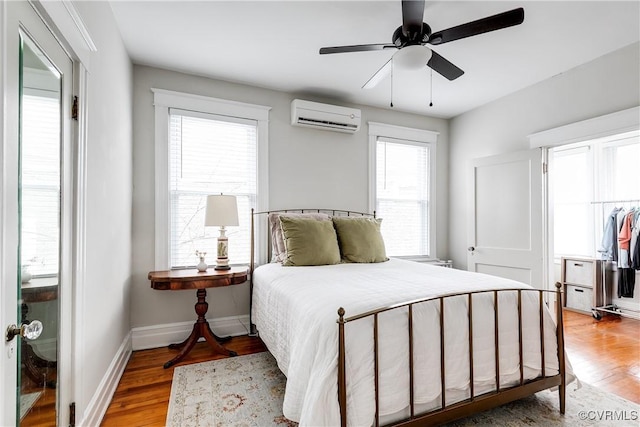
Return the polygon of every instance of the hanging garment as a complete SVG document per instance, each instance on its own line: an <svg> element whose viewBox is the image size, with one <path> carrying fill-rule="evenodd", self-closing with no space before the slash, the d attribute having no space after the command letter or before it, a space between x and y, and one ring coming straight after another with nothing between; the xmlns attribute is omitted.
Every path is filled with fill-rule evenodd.
<svg viewBox="0 0 640 427"><path fill-rule="evenodd" d="M628 211L622 218L621 224L618 235L619 251L619 255L618 266L624 268L630 268L630 250L631 232L632 228L631 224L634 217L634 211Z"/></svg>
<svg viewBox="0 0 640 427"><path fill-rule="evenodd" d="M635 210L632 209L623 216L621 225L618 236L619 249L618 272L618 298L633 298L635 283L636 271L631 267L630 246L635 216ZM620 219L620 213L616 218Z"/></svg>
<svg viewBox="0 0 640 427"><path fill-rule="evenodd" d="M635 281L636 271L631 268L618 268L618 291L617 293L619 298L633 298L634 294Z"/></svg>
<svg viewBox="0 0 640 427"><path fill-rule="evenodd" d="M620 212L621 208L614 208L606 219L604 231L601 246L601 248L597 251L601 253L602 260L614 261L618 261L618 253L617 249L618 245L617 236L617 229L616 225L617 221L617 214Z"/></svg>
<svg viewBox="0 0 640 427"><path fill-rule="evenodd" d="M632 234L630 246L630 252L631 268L636 270L640 270L640 208L636 208L635 212L634 221L634 225L632 230Z"/></svg>

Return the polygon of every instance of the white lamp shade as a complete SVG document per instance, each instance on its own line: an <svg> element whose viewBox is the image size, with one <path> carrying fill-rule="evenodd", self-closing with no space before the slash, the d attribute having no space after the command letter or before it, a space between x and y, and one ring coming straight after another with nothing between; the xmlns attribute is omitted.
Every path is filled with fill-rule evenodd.
<svg viewBox="0 0 640 427"><path fill-rule="evenodd" d="M209 195L207 198L207 202L205 218L205 226L239 226L238 218L237 201L234 195L220 195Z"/></svg>
<svg viewBox="0 0 640 427"><path fill-rule="evenodd" d="M419 69L426 66L432 55L432 51L427 47L420 45L411 45L403 48L396 52L393 57L395 65L405 69Z"/></svg>

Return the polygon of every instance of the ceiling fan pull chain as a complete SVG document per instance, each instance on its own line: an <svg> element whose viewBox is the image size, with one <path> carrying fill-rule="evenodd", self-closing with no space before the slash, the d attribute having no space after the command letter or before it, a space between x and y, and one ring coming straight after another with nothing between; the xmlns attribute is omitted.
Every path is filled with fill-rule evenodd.
<svg viewBox="0 0 640 427"><path fill-rule="evenodd" d="M390 88L391 92L390 107L393 108L393 91L394 81L393 77L394 65L394 60L392 56L391 63L391 74L390 78L391 82Z"/></svg>
<svg viewBox="0 0 640 427"><path fill-rule="evenodd" d="M432 103L433 97L433 87L432 83L433 79L433 69L430 69L430 101L429 106L432 107L433 105L433 101Z"/></svg>

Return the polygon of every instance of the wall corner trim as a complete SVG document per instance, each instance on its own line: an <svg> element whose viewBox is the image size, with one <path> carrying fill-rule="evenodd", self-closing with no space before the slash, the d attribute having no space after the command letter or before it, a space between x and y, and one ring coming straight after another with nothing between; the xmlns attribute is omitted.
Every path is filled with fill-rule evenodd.
<svg viewBox="0 0 640 427"><path fill-rule="evenodd" d="M82 426L96 426L100 425L120 381L132 352L132 333L129 332L124 339L90 401L84 411L80 408L83 415L75 424Z"/></svg>

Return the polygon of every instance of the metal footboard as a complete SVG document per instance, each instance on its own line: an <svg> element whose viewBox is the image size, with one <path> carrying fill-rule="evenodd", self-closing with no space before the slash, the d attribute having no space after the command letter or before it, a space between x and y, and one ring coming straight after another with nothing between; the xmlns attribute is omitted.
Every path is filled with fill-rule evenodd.
<svg viewBox="0 0 640 427"><path fill-rule="evenodd" d="M427 298L381 308L346 318L344 308L338 309L338 398L340 406L341 427L347 427L347 389L345 324L367 318L373 318L373 341L375 416L373 426L380 426L378 318L381 313L406 308L408 314L409 402L410 417L391 425L409 426L416 425L436 425L474 414L527 396L542 390L559 386L559 411L564 414L565 410L565 387L566 386L561 283L556 283L556 290L518 289L508 289L479 291L449 294L437 297ZM441 387L441 407L423 414L416 414L414 396L414 328L413 309L414 305L439 299L439 308ZM445 369L444 312L446 298L466 296L468 300L469 363L470 395L468 399L448 405L446 404ZM492 293L494 301L495 371L496 390L475 396L473 365L473 295ZM500 388L500 359L499 348L498 295L503 292L517 292L519 366L520 376L518 385L504 388ZM525 381L523 359L522 300L522 292L534 292L539 294L541 366L541 375L534 379ZM544 301L544 293L556 294L556 330L559 374L546 378L545 371L544 318L546 309Z"/></svg>

